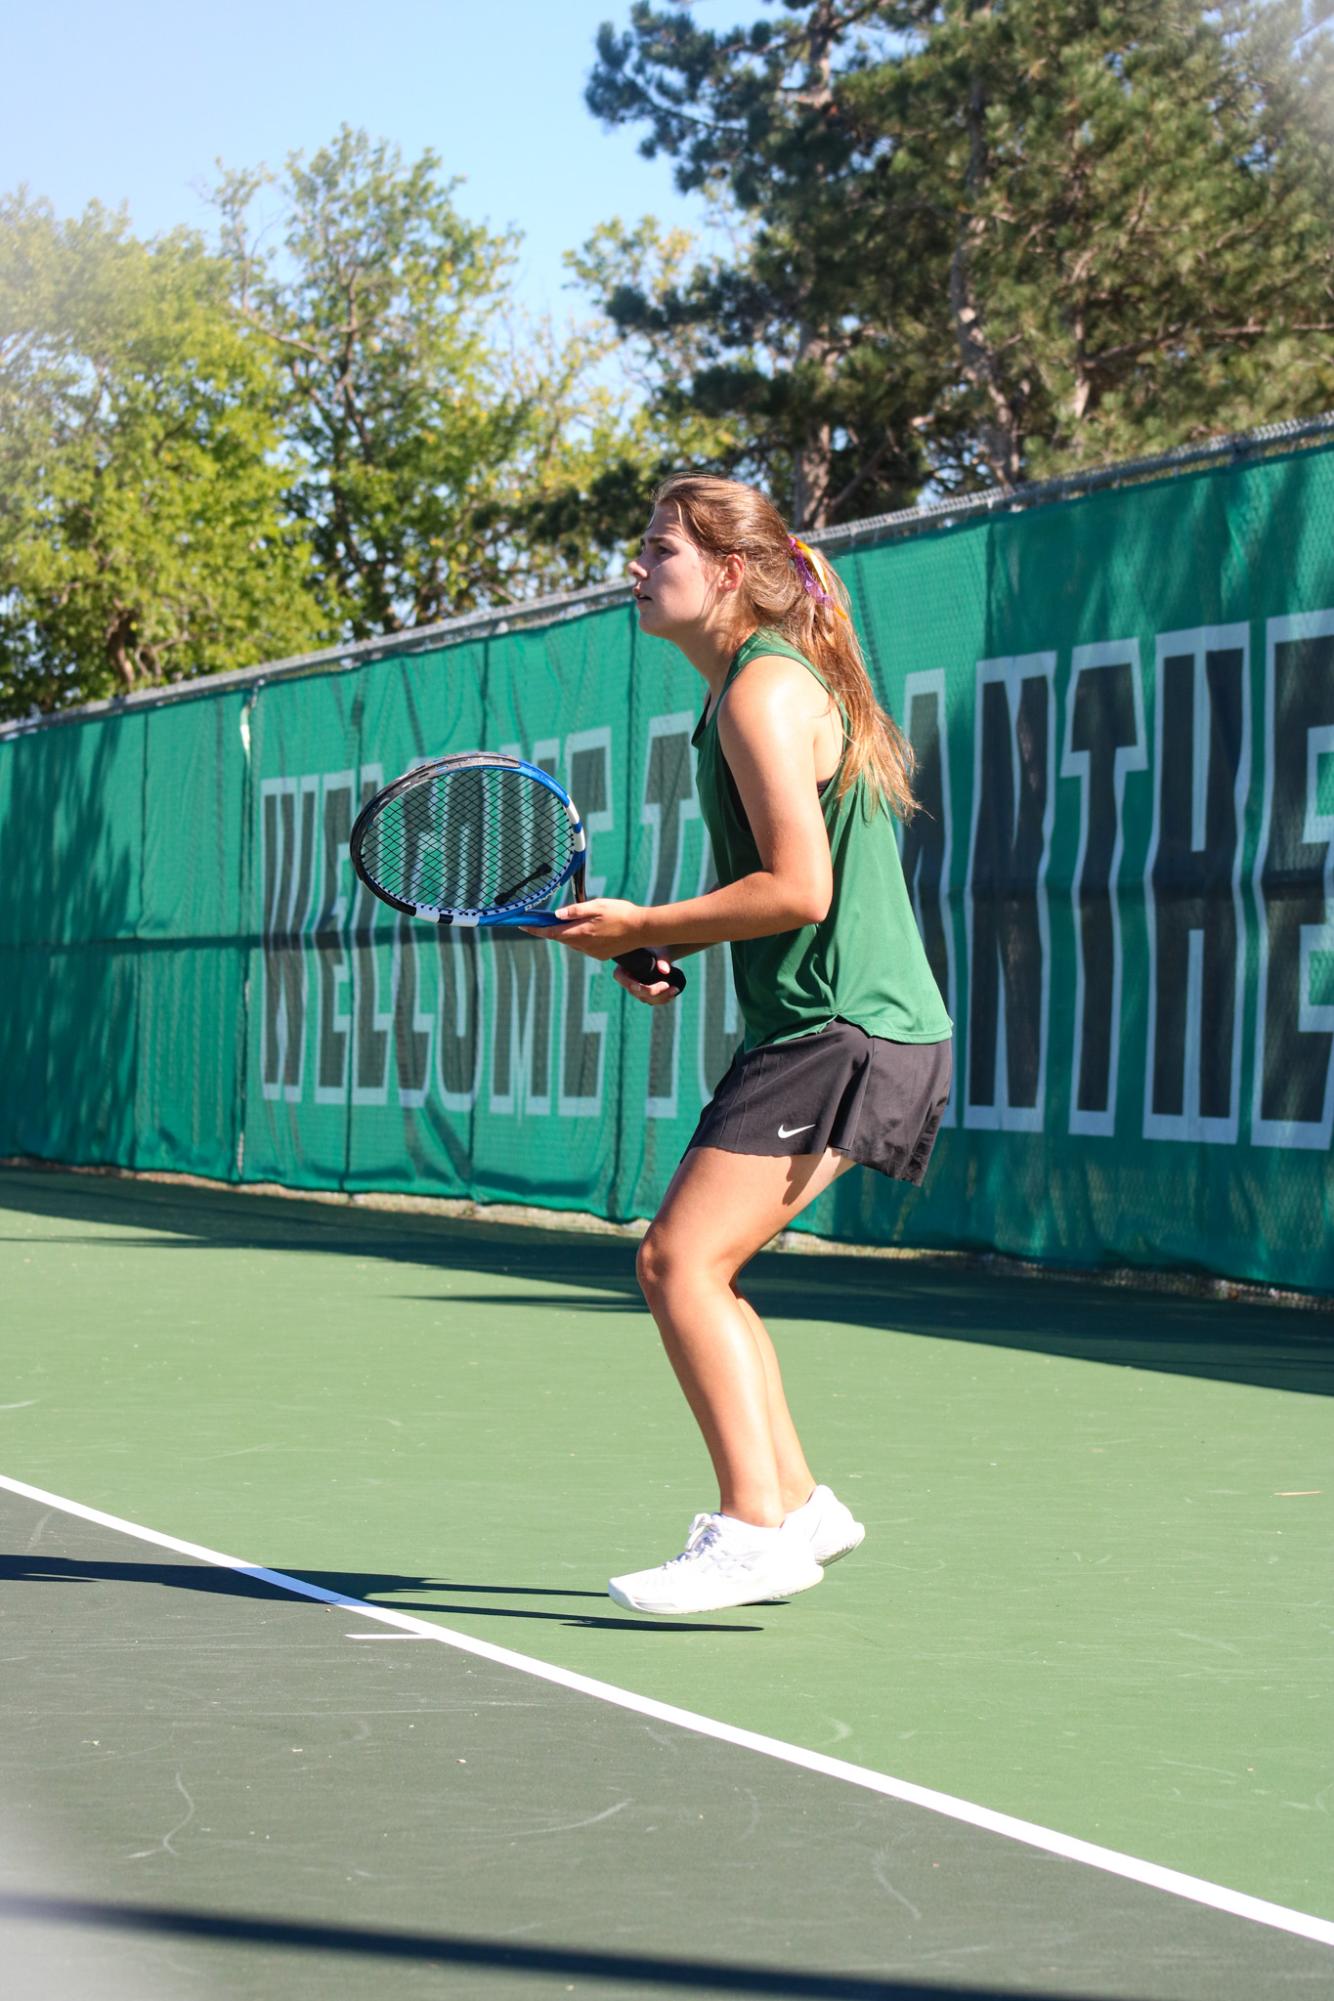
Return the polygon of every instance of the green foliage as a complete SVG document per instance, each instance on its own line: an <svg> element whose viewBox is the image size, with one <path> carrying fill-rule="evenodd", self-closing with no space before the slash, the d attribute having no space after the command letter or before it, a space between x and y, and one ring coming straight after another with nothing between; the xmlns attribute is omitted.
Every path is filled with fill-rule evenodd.
<svg viewBox="0 0 1334 2001"><path fill-rule="evenodd" d="M764 477L802 522L817 524L893 505L929 475L938 491L1015 481L1334 404L1334 262L1328 225L1334 188L1334 115L1330 45L1297 0L1224 0L1206 12L1193 0L827 0L775 10L748 29L704 30L682 9L637 2L625 33L603 28L588 103L606 122L646 126L643 150L673 155L681 187L722 191L751 227L742 255L727 269L699 272L661 297L625 285L601 296L627 339L681 340L687 394L737 430L734 462Z"/></svg>
<svg viewBox="0 0 1334 2001"><path fill-rule="evenodd" d="M917 496L1026 479L1334 405L1334 50L1320 0L975 0L792 0L744 27L706 29L683 4L636 0L625 31L603 27L587 102L607 124L634 124L708 206L722 250L703 258L683 232L611 220L568 263L605 310L601 323L564 334L520 316L510 296L518 242L467 221L433 153L406 165L394 147L346 127L309 162L222 176L220 257L184 231L145 245L99 207L64 224L26 194L0 199L0 713L17 714L403 628L596 580L637 535L653 483L678 465L705 465L757 480L807 527L891 509ZM255 237L254 213L267 186L282 204L279 230Z"/></svg>
<svg viewBox="0 0 1334 2001"><path fill-rule="evenodd" d="M606 123L647 123L642 151L676 156L680 186L704 190L743 221L732 257L698 267L655 296L631 281L600 297L627 340L657 350L674 343L677 363L654 405L672 418L690 401L713 422L720 442L712 462L769 488L802 526L877 512L908 501L926 478L927 462L915 418L936 390L939 367L922 328L932 309L928 269L910 254L893 260L899 291L891 315L867 312L874 273L886 259L881 210L862 185L869 165L839 103L843 81L893 46L879 7L864 0L830 0L731 31L704 30L683 10L656 8L640 0L624 36L605 26L587 102Z"/></svg>
<svg viewBox="0 0 1334 2001"><path fill-rule="evenodd" d="M267 357L235 327L224 310L228 272L194 236L179 231L148 247L131 238L125 221L93 205L77 222L57 223L48 207L21 194L0 200L0 713L14 716L248 663L306 647L329 630L310 585L310 550L283 508L273 372Z"/></svg>
<svg viewBox="0 0 1334 2001"><path fill-rule="evenodd" d="M223 226L220 257L183 231L146 245L98 207L68 224L22 194L0 204L0 713L17 714L280 656L343 637L369 637L595 580L638 522L655 459L670 456L664 420L651 425L606 364L617 343L607 324L562 335L520 317L509 296L517 242L463 219L432 154L406 167L393 147L346 128L307 164L294 155L281 178L280 242L262 253L251 240L251 218L267 172L225 173L217 195Z"/></svg>
<svg viewBox="0 0 1334 2001"><path fill-rule="evenodd" d="M891 137L895 200L925 205L944 188L952 198L938 257L959 371L939 408L965 414L971 445L987 475L1002 484L1329 407L1334 400L1334 272L1329 231L1334 131L1318 115L1328 48L1302 49L1300 0L1231 0L1205 14L1194 0L999 0L948 7L908 56L852 82L851 113L864 130Z"/></svg>
<svg viewBox="0 0 1334 2001"><path fill-rule="evenodd" d="M548 325L524 323L508 298L518 241L463 219L435 154L405 167L396 148L347 127L307 165L293 156L281 181L286 217L283 251L261 254L250 242L249 215L265 174L229 174L218 192L239 317L279 357L286 379L285 420L300 462L291 497L351 636L369 637L587 580L606 560L572 498L594 483L622 440L625 398L597 379L607 345L584 332L559 341Z"/></svg>
<svg viewBox="0 0 1334 2001"><path fill-rule="evenodd" d="M608 356L617 355L619 386L599 390L595 421L567 424L561 452L553 452L537 472L529 528L538 541L566 548L571 563L576 549L589 578L605 570L608 550L628 555L638 543L654 487L669 472L685 465L734 464L743 447L744 429L727 414L714 416L700 392L700 376L710 357L709 341L692 325L638 326L633 341L621 341L616 327L622 298L647 299L662 309L691 268L694 241L683 230L665 230L649 216L632 228L618 219L602 225L581 250L567 253L566 266L585 289L609 302L610 319L588 341L589 368L605 377Z"/></svg>

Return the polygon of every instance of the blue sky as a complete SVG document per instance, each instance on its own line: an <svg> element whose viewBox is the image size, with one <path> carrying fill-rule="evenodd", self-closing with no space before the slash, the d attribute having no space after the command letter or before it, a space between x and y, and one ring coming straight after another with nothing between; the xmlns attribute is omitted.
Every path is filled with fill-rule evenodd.
<svg viewBox="0 0 1334 2001"><path fill-rule="evenodd" d="M314 151L345 121L397 142L408 159L432 147L449 173L466 177L455 201L470 220L520 227L525 236L518 291L525 306L561 316L587 309L562 287L561 252L582 242L600 220L649 214L702 231L701 205L674 192L669 161L640 159L635 131L604 132L582 103L600 21L626 25L630 0L496 0L480 5L450 0L359 0L230 0L226 8L163 0L10 0L4 10L5 106L0 128L0 190L25 182L67 216L95 198L112 207L127 203L136 232L149 236L183 222L211 230L211 214L199 196L219 156L230 166L279 165L291 150ZM731 0L696 0L695 13L728 20L754 11Z"/></svg>

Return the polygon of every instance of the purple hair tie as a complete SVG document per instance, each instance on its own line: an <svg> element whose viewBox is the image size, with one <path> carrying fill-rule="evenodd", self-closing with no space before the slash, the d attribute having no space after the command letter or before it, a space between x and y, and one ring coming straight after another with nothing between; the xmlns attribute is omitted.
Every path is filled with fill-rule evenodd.
<svg viewBox="0 0 1334 2001"><path fill-rule="evenodd" d="M813 554L808 545L794 536L789 536L788 545L797 574L804 590L823 604L834 604L833 596L821 585L816 569Z"/></svg>
<svg viewBox="0 0 1334 2001"><path fill-rule="evenodd" d="M807 543L794 536L788 536L788 546L798 578L805 592L815 598L819 603L832 607L836 614L846 620L848 615L836 598L821 582L817 565L820 560Z"/></svg>

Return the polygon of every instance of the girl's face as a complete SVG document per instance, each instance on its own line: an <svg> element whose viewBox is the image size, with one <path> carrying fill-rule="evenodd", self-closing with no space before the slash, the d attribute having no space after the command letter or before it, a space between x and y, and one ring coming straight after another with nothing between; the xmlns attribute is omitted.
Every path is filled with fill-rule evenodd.
<svg viewBox="0 0 1334 2001"><path fill-rule="evenodd" d="M674 639L707 629L716 620L722 599L723 565L700 550L687 535L674 504L655 509L637 557L629 564L641 630L659 638Z"/></svg>

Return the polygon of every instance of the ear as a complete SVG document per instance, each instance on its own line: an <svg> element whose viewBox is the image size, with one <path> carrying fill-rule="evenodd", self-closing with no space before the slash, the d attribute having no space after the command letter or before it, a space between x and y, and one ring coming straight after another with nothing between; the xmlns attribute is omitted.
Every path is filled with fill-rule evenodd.
<svg viewBox="0 0 1334 2001"><path fill-rule="evenodd" d="M722 559L720 578L721 586L724 592L732 593L738 590L744 582L746 565L744 556L736 552L731 552Z"/></svg>

